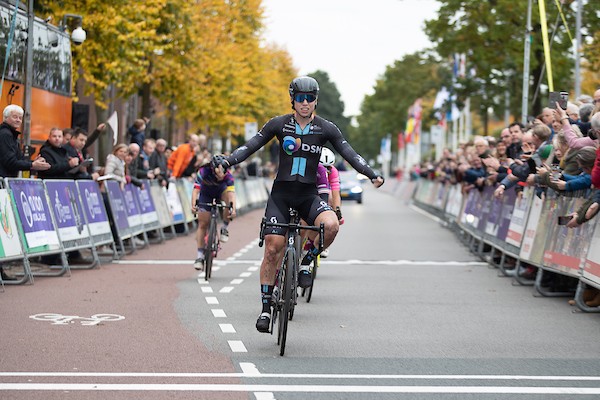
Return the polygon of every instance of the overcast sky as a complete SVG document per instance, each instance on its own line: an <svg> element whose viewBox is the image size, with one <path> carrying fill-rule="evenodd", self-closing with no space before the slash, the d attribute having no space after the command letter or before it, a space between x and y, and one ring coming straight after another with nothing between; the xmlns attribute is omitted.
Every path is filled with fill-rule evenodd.
<svg viewBox="0 0 600 400"><path fill-rule="evenodd" d="M263 0L266 27L265 40L282 45L291 55L301 75L320 69L328 73L340 92L347 116L358 114L363 97L368 94L372 94L376 79L384 73L386 66L408 54L431 46L423 30L425 20L435 18L439 5L436 0L283 0Z"/></svg>

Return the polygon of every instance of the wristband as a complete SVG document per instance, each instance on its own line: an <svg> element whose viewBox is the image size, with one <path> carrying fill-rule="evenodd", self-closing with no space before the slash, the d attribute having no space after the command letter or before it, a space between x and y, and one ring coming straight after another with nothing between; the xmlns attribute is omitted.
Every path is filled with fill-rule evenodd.
<svg viewBox="0 0 600 400"><path fill-rule="evenodd" d="M569 120L569 117L565 117L560 119L562 120L560 121L565 120Z"/></svg>

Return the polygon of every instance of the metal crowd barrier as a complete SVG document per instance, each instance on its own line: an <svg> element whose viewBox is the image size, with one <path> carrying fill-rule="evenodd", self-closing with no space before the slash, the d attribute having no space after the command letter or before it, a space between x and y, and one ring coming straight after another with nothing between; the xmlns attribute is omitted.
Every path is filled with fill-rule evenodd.
<svg viewBox="0 0 600 400"><path fill-rule="evenodd" d="M111 260L134 252L138 247L134 238L139 238L145 247L176 236L175 225L182 225L186 234L195 227L195 216L191 211L190 199L193 186L189 180L181 179L169 185L168 190L154 181L145 180L142 188L129 184L122 190L119 182L108 180L103 182L104 194L97 182L81 180L0 179L0 265L10 269L16 280L4 281L0 278L0 284L3 289L5 284L20 284L34 281L34 276L59 276L70 273L71 269L90 269L100 264L100 256L107 254L98 252L99 246L110 246L112 250L109 254ZM237 210L242 213L252 208L264 206L268 198L270 180L259 178L236 181ZM61 265L51 265L43 271L31 270L31 257L56 256ZM69 265L67 253L88 249L93 257L86 265Z"/></svg>
<svg viewBox="0 0 600 400"><path fill-rule="evenodd" d="M501 200L493 197L494 187L486 187L482 190L470 190L466 196L462 195L459 186L424 180L419 180L413 196L414 204L444 220L448 226L453 227L463 242L470 250L495 267L499 268L501 275L513 277L518 284L534 286L541 296L566 296L573 295L579 308L587 312L600 312L600 307L588 307L582 299L584 289L588 286L600 289L600 231L596 218L574 229L557 224L558 217L572 213L590 196L589 190L575 193L559 193L549 189L543 196L533 188L526 187L518 194L513 190L507 190ZM552 291L543 286L544 271L580 280L576 291ZM534 279L526 279L519 274L525 264L539 268ZM507 257L515 260L515 268L509 268L506 264Z"/></svg>

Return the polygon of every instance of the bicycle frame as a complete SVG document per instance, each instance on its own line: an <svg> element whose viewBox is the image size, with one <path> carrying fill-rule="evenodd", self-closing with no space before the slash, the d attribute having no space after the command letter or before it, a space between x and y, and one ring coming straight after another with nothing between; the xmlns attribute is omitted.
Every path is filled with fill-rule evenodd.
<svg viewBox="0 0 600 400"><path fill-rule="evenodd" d="M288 321L292 320L295 306L297 302L297 272L299 268L299 256L300 252L299 245L300 230L305 229L319 232L319 251L323 250L324 240L324 225L322 222L319 227L300 225L300 218L298 212L294 209L290 208L290 224L267 222L266 218L262 219L259 240L259 247L263 246L266 227L281 227L287 229L287 245L282 263L276 275L275 285L278 289L272 310L271 327L271 334L273 334L273 328L278 319L278 343L280 346L280 355L284 356L287 334L287 329Z"/></svg>
<svg viewBox="0 0 600 400"><path fill-rule="evenodd" d="M207 232L207 238L205 244L205 280L208 281L211 277L213 260L217 255L219 248L219 237L217 230L219 211L225 208L229 208L231 210L233 204L226 205L213 199L213 203L202 203L198 201L197 202L198 209L201 205L210 207L211 216Z"/></svg>

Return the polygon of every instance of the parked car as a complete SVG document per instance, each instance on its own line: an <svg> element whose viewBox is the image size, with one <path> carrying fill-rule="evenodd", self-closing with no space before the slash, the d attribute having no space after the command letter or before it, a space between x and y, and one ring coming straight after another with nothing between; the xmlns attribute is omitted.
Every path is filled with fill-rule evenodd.
<svg viewBox="0 0 600 400"><path fill-rule="evenodd" d="M363 200L363 193L362 182L365 181L360 179L361 174L358 174L356 171L353 170L349 171L340 171L340 194L342 200L349 200L356 201L358 204L362 204Z"/></svg>

